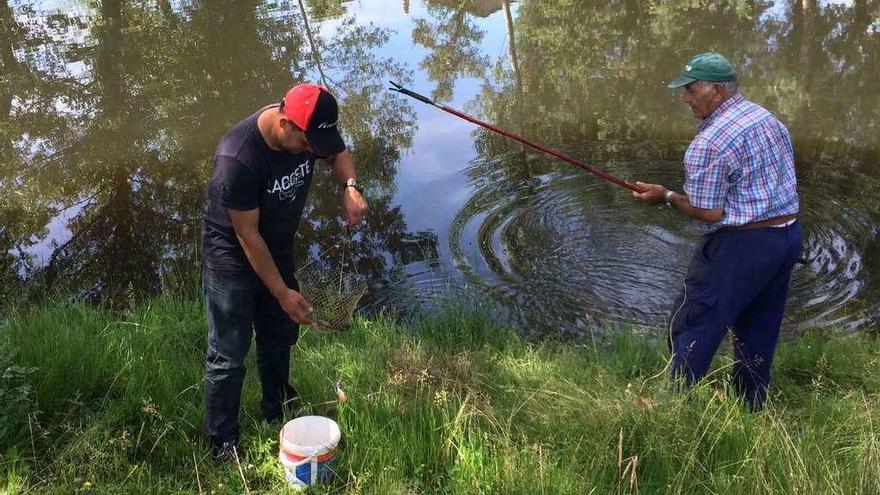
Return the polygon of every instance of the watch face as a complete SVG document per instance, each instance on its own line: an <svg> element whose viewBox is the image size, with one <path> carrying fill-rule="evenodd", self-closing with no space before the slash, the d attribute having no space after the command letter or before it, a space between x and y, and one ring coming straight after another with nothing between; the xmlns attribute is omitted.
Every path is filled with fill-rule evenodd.
<svg viewBox="0 0 880 495"><path fill-rule="evenodd" d="M357 179L351 178L346 181L345 188L352 187L360 193L364 192L363 191L363 187L358 184L356 180Z"/></svg>

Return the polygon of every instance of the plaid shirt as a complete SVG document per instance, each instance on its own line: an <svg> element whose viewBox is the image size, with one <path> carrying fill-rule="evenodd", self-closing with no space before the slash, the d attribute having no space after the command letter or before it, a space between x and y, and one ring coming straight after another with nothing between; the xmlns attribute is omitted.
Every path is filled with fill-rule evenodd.
<svg viewBox="0 0 880 495"><path fill-rule="evenodd" d="M744 99L739 93L728 99L699 125L699 132L689 146L684 158L686 177L684 189L692 206L705 209L724 208L723 218L714 227L736 226L799 212L799 205L796 184L793 150L788 130L777 118L764 108Z"/></svg>

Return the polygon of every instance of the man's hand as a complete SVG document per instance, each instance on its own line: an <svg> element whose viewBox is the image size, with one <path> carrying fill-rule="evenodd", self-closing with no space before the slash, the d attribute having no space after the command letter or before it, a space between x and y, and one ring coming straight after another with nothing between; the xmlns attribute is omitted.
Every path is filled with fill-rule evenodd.
<svg viewBox="0 0 880 495"><path fill-rule="evenodd" d="M280 305L286 314L294 321L299 324L306 325L313 324L308 315L313 309L310 303L297 291L286 287L281 293L276 296Z"/></svg>
<svg viewBox="0 0 880 495"><path fill-rule="evenodd" d="M354 187L345 187L342 199L342 208L346 223L346 227L350 229L360 224L362 221L367 208L366 202L359 191ZM356 178L355 167L349 152L346 150L338 154L330 156L325 158L330 164L336 177L341 184L346 184L349 179Z"/></svg>
<svg viewBox="0 0 880 495"><path fill-rule="evenodd" d="M640 182L636 182L636 186L646 191L641 193L633 191L633 197L646 204L651 205L656 205L664 202L666 193L668 192L668 189L661 185Z"/></svg>
<svg viewBox="0 0 880 495"><path fill-rule="evenodd" d="M633 196L640 201L646 204L653 205L659 204L666 201L667 194L669 193L669 202L672 207L682 215L712 224L720 222L724 215L724 208L706 209L693 206L690 202L689 198L683 193L672 193L661 185L636 182L636 186L644 190L643 193L633 192Z"/></svg>
<svg viewBox="0 0 880 495"><path fill-rule="evenodd" d="M367 205L365 200L358 190L353 187L346 187L343 194L342 203L343 212L346 222L346 227L350 229L360 224L367 209Z"/></svg>

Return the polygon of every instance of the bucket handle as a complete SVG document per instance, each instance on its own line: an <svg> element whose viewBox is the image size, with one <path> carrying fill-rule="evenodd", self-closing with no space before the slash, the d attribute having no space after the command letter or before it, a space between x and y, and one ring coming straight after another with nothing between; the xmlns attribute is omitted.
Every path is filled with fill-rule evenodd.
<svg viewBox="0 0 880 495"><path fill-rule="evenodd" d="M296 468L305 464L308 463L310 464L310 484L313 485L317 484L318 466L318 457L317 452L313 451L301 460L295 462L291 465L295 477Z"/></svg>

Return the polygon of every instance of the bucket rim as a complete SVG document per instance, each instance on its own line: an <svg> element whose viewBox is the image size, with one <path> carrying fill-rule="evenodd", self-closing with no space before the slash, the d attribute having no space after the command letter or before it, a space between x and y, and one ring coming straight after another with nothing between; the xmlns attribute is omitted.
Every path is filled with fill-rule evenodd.
<svg viewBox="0 0 880 495"><path fill-rule="evenodd" d="M291 455L304 458L307 457L318 457L324 454L333 452L337 447L341 438L341 431L338 424L333 419L317 415L308 415L295 418L285 423L280 433L280 439L281 451ZM314 445L304 445L289 441L284 434L288 427L293 428L297 426L297 421L302 423L310 421L317 421L326 423L329 428L329 437L327 441Z"/></svg>
<svg viewBox="0 0 880 495"><path fill-rule="evenodd" d="M279 452L279 460L285 468L293 468L310 460L313 457L306 456L301 456L287 452L282 449ZM316 456L314 458L317 463L324 463L334 458L338 449L335 448L331 450Z"/></svg>

